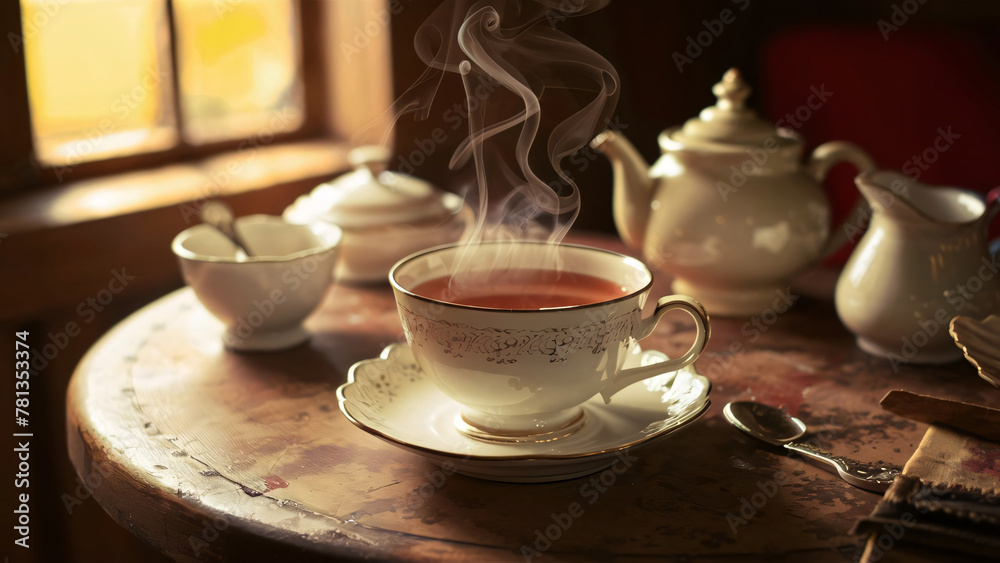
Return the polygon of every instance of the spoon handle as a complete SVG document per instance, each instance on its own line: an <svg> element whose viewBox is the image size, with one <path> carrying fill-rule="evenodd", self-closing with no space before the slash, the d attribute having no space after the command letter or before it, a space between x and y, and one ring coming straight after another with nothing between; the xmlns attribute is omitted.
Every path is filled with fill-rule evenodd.
<svg viewBox="0 0 1000 563"><path fill-rule="evenodd" d="M229 223L220 228L223 232L237 248L241 252L247 257L253 256L248 250L246 243L240 235L236 232L235 227L232 223Z"/></svg>
<svg viewBox="0 0 1000 563"><path fill-rule="evenodd" d="M205 203L200 212L200 216L203 222L214 227L232 242L237 247L237 256L239 259L242 252L242 258L252 256L247 247L244 241L235 230L234 216L230 208L223 202L214 200Z"/></svg>
<svg viewBox="0 0 1000 563"><path fill-rule="evenodd" d="M826 463L835 468L840 476L848 483L864 490L875 492L884 492L890 486L894 479L902 471L899 467L884 463L868 464L834 455L810 444L791 442L784 445L785 448L799 453L808 458Z"/></svg>

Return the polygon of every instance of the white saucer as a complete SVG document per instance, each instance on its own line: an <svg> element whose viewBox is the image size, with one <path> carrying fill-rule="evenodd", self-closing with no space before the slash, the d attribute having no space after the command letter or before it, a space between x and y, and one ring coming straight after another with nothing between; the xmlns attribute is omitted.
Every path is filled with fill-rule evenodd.
<svg viewBox="0 0 1000 563"><path fill-rule="evenodd" d="M474 477L497 481L527 483L556 481L583 476L609 467L619 460L620 453L676 431L699 418L708 408L711 383L689 366L679 371L666 373L635 384L616 394L609 405L598 394L584 404L586 422L579 431L567 437L545 443L489 443L466 437L455 428L454 420L461 406L436 387L418 366L407 344L394 344L386 348L379 358L361 361L351 367L347 382L338 389L339 406L350 421L363 430L402 448L422 456L447 470ZM657 351L641 351L637 348L626 361L625 368L662 362L668 357Z"/></svg>

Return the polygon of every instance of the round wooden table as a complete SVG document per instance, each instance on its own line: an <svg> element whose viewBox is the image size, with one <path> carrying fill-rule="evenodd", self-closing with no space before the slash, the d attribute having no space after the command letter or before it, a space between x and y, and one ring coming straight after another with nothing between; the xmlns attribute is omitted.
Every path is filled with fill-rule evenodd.
<svg viewBox="0 0 1000 563"><path fill-rule="evenodd" d="M445 471L419 456L386 443L353 426L338 409L336 391L354 362L377 356L385 346L404 339L389 286L331 288L322 307L306 324L315 335L308 344L275 354L228 353L221 345L222 326L202 308L189 288L180 290L145 307L111 331L89 352L72 379L68 395L69 453L77 471L93 490L93 496L118 523L176 560L362 559L416 561L654 560L727 558L765 561L785 555L794 560L854 560L864 539L847 534L856 519L869 513L881 497L855 488L798 457L765 447L733 430L720 414L730 400L753 399L784 407L807 423L821 446L861 460L906 463L927 427L882 411L877 402L890 389L899 388L984 404L991 390L964 361L943 367L890 367L888 362L862 354L837 319L829 296L836 273L823 271L804 276L787 296L776 295L776 308L750 320L712 319L712 340L696 367L713 382L710 413L686 430L633 451L626 470L553 483L524 485L483 481ZM642 346L676 356L688 347L693 327L687 314L664 319ZM576 236L574 241L624 251L611 239ZM652 296L670 294L667 275L658 275ZM781 300L796 302L784 313Z"/></svg>

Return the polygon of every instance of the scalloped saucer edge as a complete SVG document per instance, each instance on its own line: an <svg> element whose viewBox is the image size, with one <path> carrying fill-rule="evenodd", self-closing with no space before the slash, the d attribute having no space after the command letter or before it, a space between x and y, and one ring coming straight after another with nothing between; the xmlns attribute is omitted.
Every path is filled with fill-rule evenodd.
<svg viewBox="0 0 1000 563"><path fill-rule="evenodd" d="M337 389L340 410L357 427L393 445L421 456L447 470L469 476L490 480L521 483L558 481L587 475L614 465L625 452L678 431L700 418L709 409L711 382L690 366L636 383L616 395L609 405L598 394L583 404L588 421L576 434L548 443L501 444L477 441L461 434L452 423L461 406L434 385L417 364L407 343L389 345L378 357L357 362L350 369L347 382ZM669 357L658 351L641 351L637 345L626 361L626 368L665 361Z"/></svg>

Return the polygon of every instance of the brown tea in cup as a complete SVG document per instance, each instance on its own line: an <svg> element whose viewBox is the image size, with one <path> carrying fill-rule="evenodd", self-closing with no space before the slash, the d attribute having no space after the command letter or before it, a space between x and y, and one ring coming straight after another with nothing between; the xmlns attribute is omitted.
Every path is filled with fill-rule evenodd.
<svg viewBox="0 0 1000 563"><path fill-rule="evenodd" d="M573 272L564 272L548 269L518 268L494 272L487 276L471 274L439 277L423 282L412 289L413 293L432 299L466 306L510 310L536 310L585 305L613 300L627 295L628 289L620 283L583 273Z"/></svg>

